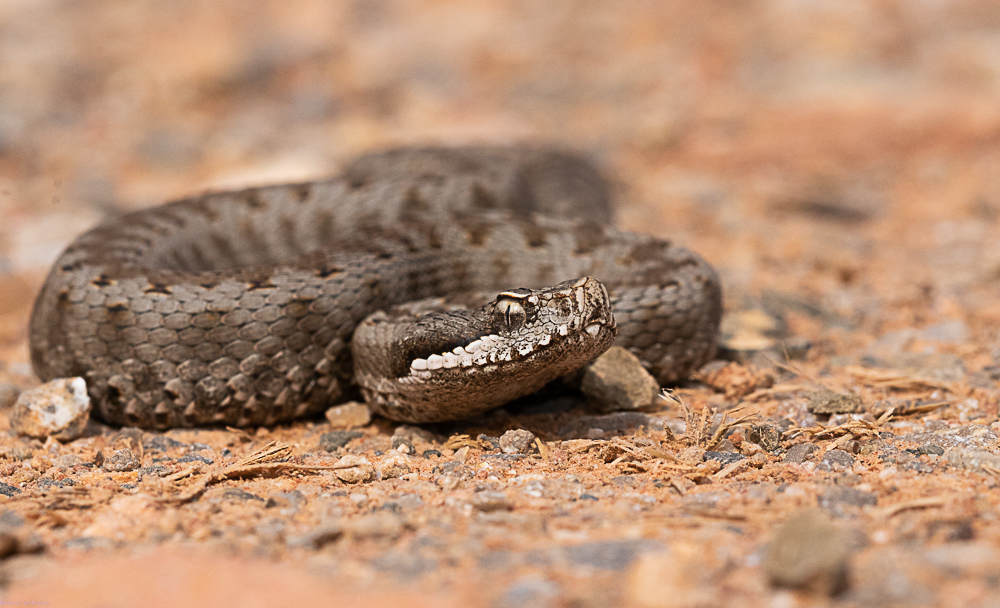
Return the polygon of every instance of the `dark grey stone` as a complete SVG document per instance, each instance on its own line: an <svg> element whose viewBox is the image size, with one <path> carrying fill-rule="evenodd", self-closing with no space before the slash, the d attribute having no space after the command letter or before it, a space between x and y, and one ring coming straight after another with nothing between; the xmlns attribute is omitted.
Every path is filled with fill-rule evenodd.
<svg viewBox="0 0 1000 608"><path fill-rule="evenodd" d="M877 503L877 495L873 492L860 490L851 487L837 486L832 486L820 495L818 499L819 507L839 513L838 508L841 506L851 506L856 507L875 506Z"/></svg>
<svg viewBox="0 0 1000 608"><path fill-rule="evenodd" d="M363 432L359 431L344 430L334 431L322 434L320 438L319 445L320 449L331 452L343 447L352 440L363 436Z"/></svg>
<svg viewBox="0 0 1000 608"><path fill-rule="evenodd" d="M144 450L149 451L157 451L164 452L174 448L187 448L187 444L182 443L167 436L159 434L151 435L148 434L144 436L142 443Z"/></svg>
<svg viewBox="0 0 1000 608"><path fill-rule="evenodd" d="M140 463L131 450L124 448L116 451L102 463L102 467L109 472L124 472L139 469Z"/></svg>
<svg viewBox="0 0 1000 608"><path fill-rule="evenodd" d="M419 507L425 503L419 494L404 494L394 498L394 500L404 512L413 510Z"/></svg>
<svg viewBox="0 0 1000 608"><path fill-rule="evenodd" d="M950 449L945 453L944 458L947 463L954 467L974 470L984 468L1000 468L1000 455L984 450L968 449Z"/></svg>
<svg viewBox="0 0 1000 608"><path fill-rule="evenodd" d="M928 432L913 433L900 436L900 440L913 443L919 447L933 445L945 449L955 448L960 449L990 449L997 445L998 438L996 432L988 426L976 424L969 424L957 427L949 427Z"/></svg>
<svg viewBox="0 0 1000 608"><path fill-rule="evenodd" d="M80 537L69 539L63 544L66 549L74 549L87 551L97 549L109 550L114 548L115 544L113 540L109 538L101 536L93 536L89 537Z"/></svg>
<svg viewBox="0 0 1000 608"><path fill-rule="evenodd" d="M601 416L581 416L559 430L559 435L566 438L585 437L590 429L598 428L608 433L612 433L642 427L653 428L654 424L653 419L647 415L639 412L620 412Z"/></svg>
<svg viewBox="0 0 1000 608"><path fill-rule="evenodd" d="M512 551L504 550L494 550L486 553L478 558L478 563L479 567L485 570L495 570L508 569L519 565L521 561L521 554Z"/></svg>
<svg viewBox="0 0 1000 608"><path fill-rule="evenodd" d="M0 494L10 497L16 494L21 492L20 488L1 482L0 483Z"/></svg>
<svg viewBox="0 0 1000 608"><path fill-rule="evenodd" d="M724 466L745 459L744 455L734 452L705 451L704 456L704 461L714 460L719 462Z"/></svg>
<svg viewBox="0 0 1000 608"><path fill-rule="evenodd" d="M485 491L477 492L474 496L472 502L473 507L479 511L488 513L493 512L511 510L513 507L511 502L507 497L506 493L497 491Z"/></svg>
<svg viewBox="0 0 1000 608"><path fill-rule="evenodd" d="M621 571L626 569L641 555L650 551L662 549L661 545L649 540L623 540L619 541L608 541L587 543L579 545L568 546L563 549L563 553L567 561L573 565L593 567L599 569Z"/></svg>
<svg viewBox="0 0 1000 608"><path fill-rule="evenodd" d="M414 579L424 574L435 571L438 567L437 560L417 554L392 551L375 558L370 563L375 570L391 573L400 579Z"/></svg>
<svg viewBox="0 0 1000 608"><path fill-rule="evenodd" d="M803 443L792 446L788 449L783 458L783 462L790 463L800 464L809 458L818 448L818 446L812 443Z"/></svg>
<svg viewBox="0 0 1000 608"><path fill-rule="evenodd" d="M855 461L854 456L843 450L837 449L827 451L817 468L820 470L840 470L852 467Z"/></svg>
<svg viewBox="0 0 1000 608"><path fill-rule="evenodd" d="M14 405L21 391L19 387L11 383L5 382L0 382L0 409L7 409Z"/></svg>
<svg viewBox="0 0 1000 608"><path fill-rule="evenodd" d="M160 477L165 476L171 472L171 469L162 465L155 464L153 465L139 468L138 472L140 476L149 475L154 475Z"/></svg>
<svg viewBox="0 0 1000 608"><path fill-rule="evenodd" d="M815 414L835 414L856 413L864 410L864 403L858 395L842 393L837 393L828 390L824 390L813 394L807 406L808 411Z"/></svg>
<svg viewBox="0 0 1000 608"><path fill-rule="evenodd" d="M217 496L223 499L229 500L246 501L258 501L263 503L267 501L256 495L237 488L229 487L223 489Z"/></svg>
<svg viewBox="0 0 1000 608"><path fill-rule="evenodd" d="M74 486L76 482L72 479L68 478L57 480L49 478L42 478L37 480L37 485L39 489L49 489L53 487L62 488L68 486Z"/></svg>
<svg viewBox="0 0 1000 608"><path fill-rule="evenodd" d="M563 604L558 601L559 589L557 584L551 581L532 577L527 577L511 584L504 592L494 605L497 608L553 608Z"/></svg>
<svg viewBox="0 0 1000 608"><path fill-rule="evenodd" d="M291 547L298 547L316 549L320 549L327 545L338 541L344 534L344 529L342 525L338 523L329 523L318 527L304 534L295 536L291 536L287 538L286 543Z"/></svg>
<svg viewBox="0 0 1000 608"><path fill-rule="evenodd" d="M296 510L306 501L305 497L299 490L294 490L290 492L282 492L271 494L267 499L265 503L265 508L288 508Z"/></svg>
<svg viewBox="0 0 1000 608"><path fill-rule="evenodd" d="M483 434L479 434L477 437L477 441L479 441L481 445L486 444L490 446L489 448L485 448L483 449L500 450L500 441L499 437L490 436Z"/></svg>
<svg viewBox="0 0 1000 608"><path fill-rule="evenodd" d="M456 460L446 462L441 465L434 468L434 471L443 475L456 475L464 478L472 472L460 461Z"/></svg>
<svg viewBox="0 0 1000 608"><path fill-rule="evenodd" d="M197 454L189 454L177 459L176 463L201 462L207 464L214 464L214 460L210 458Z"/></svg>
<svg viewBox="0 0 1000 608"><path fill-rule="evenodd" d="M766 424L751 425L746 434L746 438L750 441L758 444L767 452L772 452L779 447L781 436L781 431L776 427Z"/></svg>
<svg viewBox="0 0 1000 608"><path fill-rule="evenodd" d="M620 475L612 478L611 480L614 485L619 486L623 486L634 487L639 485L639 481L635 477L627 475Z"/></svg>
<svg viewBox="0 0 1000 608"><path fill-rule="evenodd" d="M16 528L22 526L24 523L24 518L16 512L9 509L4 509L0 514L0 526L5 526L11 528Z"/></svg>

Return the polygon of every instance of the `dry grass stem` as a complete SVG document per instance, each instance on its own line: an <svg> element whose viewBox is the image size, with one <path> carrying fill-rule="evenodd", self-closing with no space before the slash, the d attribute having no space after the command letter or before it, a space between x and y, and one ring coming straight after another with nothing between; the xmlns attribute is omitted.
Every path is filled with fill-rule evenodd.
<svg viewBox="0 0 1000 608"><path fill-rule="evenodd" d="M708 449L718 444L728 430L760 417L757 413L744 414L733 420L729 421L729 416L738 414L744 411L746 406L739 406L723 413L718 426L713 434L706 439L706 432L710 427L709 422L718 413L715 408L706 407L701 410L700 414L693 412L685 402L679 396L669 389L662 389L661 398L680 405L684 413L685 431L679 438L690 445L696 445Z"/></svg>
<svg viewBox="0 0 1000 608"><path fill-rule="evenodd" d="M872 369L858 366L851 366L844 368L845 372L870 383L875 387L901 391L918 391L930 389L945 390L954 393L959 391L957 383L906 374L896 371Z"/></svg>
<svg viewBox="0 0 1000 608"><path fill-rule="evenodd" d="M950 405L949 401L942 400L929 403L924 403L916 405L904 404L899 405L885 409L881 409L873 411L874 415L880 416L890 409L894 409L893 416L898 417L926 413L942 407Z"/></svg>
<svg viewBox="0 0 1000 608"><path fill-rule="evenodd" d="M881 511L882 516L887 517L891 517L903 511L944 506L948 503L948 498L941 496L936 496L917 499L900 503L887 507Z"/></svg>
<svg viewBox="0 0 1000 608"><path fill-rule="evenodd" d="M887 410L874 422L866 420L855 420L833 427L827 427L818 424L812 427L803 427L790 429L782 434L782 438L791 439L803 435L808 435L814 439L819 439L853 435L853 437L877 435L882 425L891 419L894 409Z"/></svg>
<svg viewBox="0 0 1000 608"><path fill-rule="evenodd" d="M292 451L290 446L273 441L265 446L231 465L223 467L217 467L206 473L201 474L191 485L180 494L161 498L161 502L178 503L188 502L198 497L212 484L224 480L257 476L271 476L283 473L306 473L353 468L356 464L327 466L317 465L306 465L282 461L291 455ZM173 482L200 473L199 469L189 467L166 478L167 481Z"/></svg>

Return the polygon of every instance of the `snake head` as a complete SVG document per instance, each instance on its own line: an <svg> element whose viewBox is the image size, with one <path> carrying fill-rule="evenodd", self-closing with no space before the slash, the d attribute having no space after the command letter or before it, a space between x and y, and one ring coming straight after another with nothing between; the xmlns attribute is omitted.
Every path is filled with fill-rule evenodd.
<svg viewBox="0 0 1000 608"><path fill-rule="evenodd" d="M369 404L390 418L422 422L455 418L459 410L466 416L486 410L537 390L541 386L582 366L603 353L613 343L617 329L608 292L598 280L586 277L539 289L515 289L499 293L492 301L477 309L439 311L410 317L387 314L373 315L356 329L352 345L355 357L355 371ZM380 367L378 361L390 362Z"/></svg>
<svg viewBox="0 0 1000 608"><path fill-rule="evenodd" d="M571 333L583 332L596 339L603 331L616 332L616 327L607 290L599 281L588 276L572 281L567 281L552 287L536 290L521 288L503 292L496 297L488 314L492 329L499 335L526 344L547 345L554 338L567 336Z"/></svg>

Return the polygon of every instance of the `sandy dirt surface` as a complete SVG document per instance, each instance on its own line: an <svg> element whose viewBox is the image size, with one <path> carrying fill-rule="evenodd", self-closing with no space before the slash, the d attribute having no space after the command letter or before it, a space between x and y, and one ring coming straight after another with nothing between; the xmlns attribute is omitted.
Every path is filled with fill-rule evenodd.
<svg viewBox="0 0 1000 608"><path fill-rule="evenodd" d="M57 606L303 605L406 606L1000 606L1000 388L1000 3L968 0L910 3L885 0L616 2L286 1L68 2L0 1L0 474L0 599ZM27 319L48 266L74 236L109 216L199 191L327 176L358 153L403 144L550 142L591 155L615 179L622 227L664 236L700 252L719 269L726 292L726 355L645 412L601 415L572 394L513 405L472 421L414 429L378 419L345 431L322 418L262 429L193 429L156 433L91 424L85 437L64 443L24 438L9 430L10 405L19 390L36 385L27 356ZM510 430L528 430L538 439L522 453L504 453L495 440Z"/></svg>

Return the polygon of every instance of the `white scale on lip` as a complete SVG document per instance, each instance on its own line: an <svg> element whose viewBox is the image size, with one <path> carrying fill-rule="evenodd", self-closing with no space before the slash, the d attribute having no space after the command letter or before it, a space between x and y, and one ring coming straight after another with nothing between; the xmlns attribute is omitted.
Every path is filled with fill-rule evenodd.
<svg viewBox="0 0 1000 608"><path fill-rule="evenodd" d="M482 365L488 362L507 361L512 360L514 348L521 356L525 356L534 350L535 345L531 343L522 343L514 347L498 348L505 340L498 335L492 334L475 340L464 347L455 347L453 351L440 354L434 354L425 359L416 357L411 363L411 372L453 368L458 367L469 367L473 365ZM549 345L552 335L545 334L539 339L537 344L541 346ZM560 326L559 331L561 335L566 335L566 326Z"/></svg>

